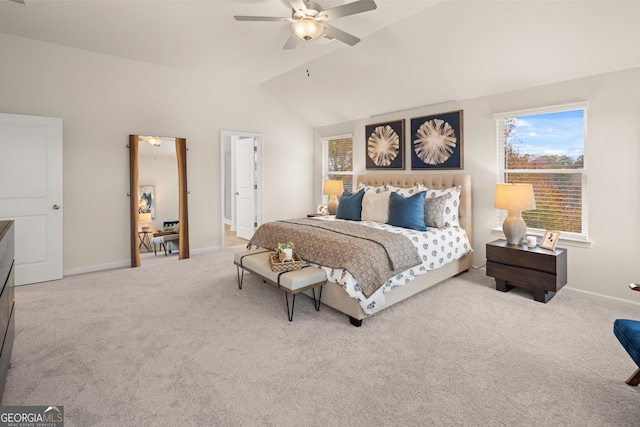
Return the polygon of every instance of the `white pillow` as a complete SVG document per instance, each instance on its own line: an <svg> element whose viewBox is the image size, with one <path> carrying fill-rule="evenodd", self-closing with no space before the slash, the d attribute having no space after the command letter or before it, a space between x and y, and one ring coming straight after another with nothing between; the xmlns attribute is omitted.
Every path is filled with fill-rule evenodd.
<svg viewBox="0 0 640 427"><path fill-rule="evenodd" d="M380 193L386 191L386 186L377 186L379 187L367 185L360 183L358 186L358 190L363 189L367 192L371 192Z"/></svg>
<svg viewBox="0 0 640 427"><path fill-rule="evenodd" d="M445 227L459 226L459 210L461 190L461 186L453 187L445 189L431 189L422 186L422 188L426 190L426 198L434 198L447 195L444 210L443 219Z"/></svg>
<svg viewBox="0 0 640 427"><path fill-rule="evenodd" d="M408 188L406 188L396 187L391 185L387 185L387 189L390 191L397 193L401 195L406 198L425 190L425 188L420 188L420 186L416 186Z"/></svg>
<svg viewBox="0 0 640 427"><path fill-rule="evenodd" d="M378 192L373 191L365 191L362 203L361 221L372 221L384 224L388 221L389 213L389 207L390 191Z"/></svg>

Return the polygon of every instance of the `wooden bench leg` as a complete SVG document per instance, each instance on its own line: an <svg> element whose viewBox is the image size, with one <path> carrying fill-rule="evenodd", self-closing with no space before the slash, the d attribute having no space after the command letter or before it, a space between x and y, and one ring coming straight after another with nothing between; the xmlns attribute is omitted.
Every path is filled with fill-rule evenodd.
<svg viewBox="0 0 640 427"><path fill-rule="evenodd" d="M640 368L639 368L626 380L626 384L633 386L638 386L640 383Z"/></svg>

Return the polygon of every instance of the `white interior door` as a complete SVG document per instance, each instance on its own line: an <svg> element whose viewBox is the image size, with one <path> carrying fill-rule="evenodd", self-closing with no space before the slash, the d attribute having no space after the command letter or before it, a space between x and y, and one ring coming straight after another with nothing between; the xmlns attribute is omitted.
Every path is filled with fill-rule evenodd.
<svg viewBox="0 0 640 427"><path fill-rule="evenodd" d="M15 241L16 285L26 284L59 279L63 277L63 169L63 154L62 119L46 117L6 114L0 114L0 205L0 220L15 220Z"/></svg>
<svg viewBox="0 0 640 427"><path fill-rule="evenodd" d="M241 138L237 141L236 148L236 169L236 235L241 238L249 240L253 235L255 230L256 214L256 193L255 189L256 181L254 138Z"/></svg>

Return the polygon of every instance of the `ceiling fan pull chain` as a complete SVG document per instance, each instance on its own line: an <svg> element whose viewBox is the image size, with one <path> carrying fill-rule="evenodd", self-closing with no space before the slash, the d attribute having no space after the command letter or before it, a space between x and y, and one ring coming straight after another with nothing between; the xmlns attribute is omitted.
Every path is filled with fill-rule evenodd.
<svg viewBox="0 0 640 427"><path fill-rule="evenodd" d="M309 61L310 53L310 41L308 40L306 41L307 49L307 67L306 74L307 72L307 77L310 77L309 67L310 59Z"/></svg>

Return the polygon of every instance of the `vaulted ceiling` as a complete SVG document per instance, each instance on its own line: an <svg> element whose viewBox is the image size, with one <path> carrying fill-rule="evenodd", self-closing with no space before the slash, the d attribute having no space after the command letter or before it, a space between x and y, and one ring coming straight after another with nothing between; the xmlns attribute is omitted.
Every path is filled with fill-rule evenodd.
<svg viewBox="0 0 640 427"><path fill-rule="evenodd" d="M324 39L289 50L282 49L292 30L287 22L237 22L233 15L289 16L292 10L287 0L59 1L25 0L26 6L3 0L0 4L0 32L80 49L211 75L218 79L258 85L285 104L312 126L342 122L408 108L493 94L640 66L637 44L640 40L640 1L588 1L450 0L432 1L410 0L376 0L377 10L334 20L333 25L362 39L359 44L352 46ZM352 1L317 0L325 9Z"/></svg>

